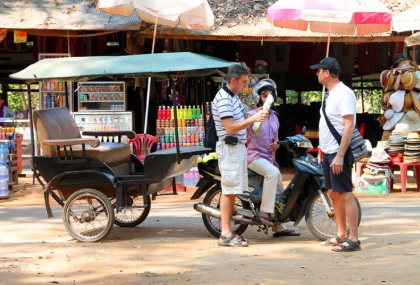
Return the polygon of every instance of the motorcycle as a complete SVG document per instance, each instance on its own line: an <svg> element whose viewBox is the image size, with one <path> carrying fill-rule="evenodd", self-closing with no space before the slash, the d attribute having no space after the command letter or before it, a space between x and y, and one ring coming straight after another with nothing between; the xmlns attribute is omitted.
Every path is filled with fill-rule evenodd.
<svg viewBox="0 0 420 285"><path fill-rule="evenodd" d="M291 181L285 190L276 196L275 210L272 219L274 226L272 231L281 231L283 223L292 221L296 226L305 217L306 224L311 233L319 240L326 240L336 235L336 222L332 203L323 184L323 172L318 162L307 151L313 147L311 142L302 135L288 137L283 141L278 141L279 144L285 146L293 155L292 161L296 171ZM200 162L197 166L201 177L197 184L198 189L190 199L197 199L205 194L203 202L194 204L194 209L202 213L203 224L214 237L219 238L221 229L220 217L221 177L217 159L211 159L206 162ZM264 177L248 169L248 190L236 197L232 219L234 231L240 236L249 226L258 226L258 231L267 234L270 226L263 224L259 219L257 214L261 203L263 182ZM361 208L358 200L354 196L359 212L358 224L361 220Z"/></svg>

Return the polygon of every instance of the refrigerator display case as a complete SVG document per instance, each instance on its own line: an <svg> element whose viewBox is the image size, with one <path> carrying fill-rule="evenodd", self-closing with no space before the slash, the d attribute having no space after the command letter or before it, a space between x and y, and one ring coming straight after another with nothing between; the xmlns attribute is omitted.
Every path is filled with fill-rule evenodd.
<svg viewBox="0 0 420 285"><path fill-rule="evenodd" d="M64 81L56 80L44 80L39 83L39 109L47 109L57 107L67 107L72 113L73 109L73 86L72 82L67 82L67 95L65 88L66 84ZM70 55L66 53L41 53L38 57L39 60L50 58L54 58L69 57Z"/></svg>
<svg viewBox="0 0 420 285"><path fill-rule="evenodd" d="M105 112L77 112L73 113L74 120L80 131L119 131L127 130L134 131L134 124L133 126L134 119L134 113L131 111L113 112L109 111L109 112L103 111Z"/></svg>
<svg viewBox="0 0 420 285"><path fill-rule="evenodd" d="M126 111L126 93L125 82L119 82L113 81L111 82L78 82L77 90L78 98L78 110L81 111L103 112L106 111Z"/></svg>

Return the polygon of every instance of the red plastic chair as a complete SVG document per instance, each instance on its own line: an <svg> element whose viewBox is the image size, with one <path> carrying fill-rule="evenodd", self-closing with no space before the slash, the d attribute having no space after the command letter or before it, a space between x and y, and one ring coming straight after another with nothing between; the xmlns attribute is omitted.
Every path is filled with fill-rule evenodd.
<svg viewBox="0 0 420 285"><path fill-rule="evenodd" d="M146 152L145 154L144 147L144 134L137 134L135 139L131 139L127 142L132 146L133 154L135 154L143 163L145 158L148 154L152 152L152 147L157 144L157 140L156 137L148 134L146 134Z"/></svg>
<svg viewBox="0 0 420 285"><path fill-rule="evenodd" d="M364 137L364 133L365 125L367 124L363 123L361 123L358 125L358 129L362 137Z"/></svg>

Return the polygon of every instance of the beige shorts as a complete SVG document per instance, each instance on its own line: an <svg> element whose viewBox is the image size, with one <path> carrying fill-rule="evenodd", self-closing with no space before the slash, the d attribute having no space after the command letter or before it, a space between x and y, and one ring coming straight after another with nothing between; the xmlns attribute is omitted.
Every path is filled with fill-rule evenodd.
<svg viewBox="0 0 420 285"><path fill-rule="evenodd" d="M236 145L230 145L226 144L222 141L218 141L216 145L216 152L218 156L218 162L220 171L222 176L222 180L221 184L222 188L222 193L227 195L232 194L242 194L244 190L248 188L247 155L246 146L240 142Z"/></svg>

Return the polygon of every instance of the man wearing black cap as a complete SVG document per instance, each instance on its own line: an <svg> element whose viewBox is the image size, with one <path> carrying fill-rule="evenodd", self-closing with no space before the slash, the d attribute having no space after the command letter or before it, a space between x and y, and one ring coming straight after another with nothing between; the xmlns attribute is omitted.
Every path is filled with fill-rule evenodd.
<svg viewBox="0 0 420 285"><path fill-rule="evenodd" d="M337 236L322 243L322 245L333 246L332 250L338 252L346 252L359 250L361 249L358 237L358 208L352 192L353 187L352 180L352 164L346 162L344 158L352 137L355 126L356 116L356 98L354 92L339 80L340 65L335 58L327 57L318 64L311 66L311 69L317 69L317 74L319 82L328 90L324 99L319 126L319 141L320 147L324 154L324 158L322 163L324 178L324 183L328 190L328 193L333 203L337 226ZM341 142L339 143L331 132L324 116L324 107L326 116L341 137ZM350 231L347 237L346 220L348 221Z"/></svg>

